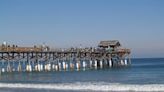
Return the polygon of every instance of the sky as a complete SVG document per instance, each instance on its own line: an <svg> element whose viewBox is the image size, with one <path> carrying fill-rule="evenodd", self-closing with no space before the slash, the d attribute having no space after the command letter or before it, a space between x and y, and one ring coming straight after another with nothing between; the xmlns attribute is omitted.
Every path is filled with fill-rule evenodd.
<svg viewBox="0 0 164 92"><path fill-rule="evenodd" d="M45 43L50 46L58 48L60 47L64 48L71 47L77 47L81 44L83 47L87 47L92 46L96 47L101 40L119 40L123 47L130 48L132 52L131 56L135 58L145 58L160 57L164 57L164 0L0 0L0 43L7 42L10 44L17 44L21 46L31 46Z"/></svg>

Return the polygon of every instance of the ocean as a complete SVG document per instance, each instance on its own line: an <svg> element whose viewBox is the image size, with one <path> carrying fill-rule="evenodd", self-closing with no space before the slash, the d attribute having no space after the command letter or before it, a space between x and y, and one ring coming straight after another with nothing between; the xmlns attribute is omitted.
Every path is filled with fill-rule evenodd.
<svg viewBox="0 0 164 92"><path fill-rule="evenodd" d="M132 63L131 66L127 67L114 68L96 69L92 69L76 71L63 71L41 72L20 72L4 73L0 75L0 92L53 92L146 92L144 91L151 92L149 91L163 92L164 90L164 58L146 58L144 59L132 59Z"/></svg>

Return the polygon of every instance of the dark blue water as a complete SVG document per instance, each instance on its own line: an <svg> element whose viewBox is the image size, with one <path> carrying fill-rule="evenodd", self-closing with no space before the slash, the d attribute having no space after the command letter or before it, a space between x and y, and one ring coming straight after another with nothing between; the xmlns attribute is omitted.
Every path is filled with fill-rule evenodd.
<svg viewBox="0 0 164 92"><path fill-rule="evenodd" d="M72 87L77 85L77 88L79 87L79 90L77 89L76 90L81 91L80 86L85 87L85 85L87 85L93 87L97 87L97 85L105 89L106 88L108 89L104 90L101 91L103 91L110 90L110 86L113 85L113 86L118 85L162 85L161 90L163 89L164 81L164 59L162 58L151 58L149 59L132 59L132 64L130 67L118 68L113 68L93 70L79 71L75 71L49 72L36 72L28 73L24 72L20 73L5 73L0 76L0 84L1 82L3 86L3 83L13 84L23 84L25 85L30 84L42 86L47 85L53 85L53 87L58 87L62 86L65 88L63 89L62 87L61 90L65 90L67 87L69 91L70 90L73 89L72 92L74 89L74 87ZM55 89L51 88L54 90L60 90L60 88ZM47 89L51 89L50 87L52 86L48 86ZM35 92L36 90L34 86ZM88 90L83 90L86 91Z"/></svg>

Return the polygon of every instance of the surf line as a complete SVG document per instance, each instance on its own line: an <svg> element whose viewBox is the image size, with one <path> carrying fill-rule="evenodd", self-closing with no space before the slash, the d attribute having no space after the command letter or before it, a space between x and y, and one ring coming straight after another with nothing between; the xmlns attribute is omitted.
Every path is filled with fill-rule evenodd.
<svg viewBox="0 0 164 92"><path fill-rule="evenodd" d="M84 83L86 84L81 83L83 84L77 83L79 84L75 83L72 83L68 84L70 83L56 84L29 84L13 83L0 83L0 88L24 88L39 89L56 90L73 90L77 91L75 90L83 91L87 90L96 91L144 91L149 92L160 91L164 91L164 85L162 84L152 84L138 85L122 84L100 84L98 83L97 85L90 83L88 84Z"/></svg>

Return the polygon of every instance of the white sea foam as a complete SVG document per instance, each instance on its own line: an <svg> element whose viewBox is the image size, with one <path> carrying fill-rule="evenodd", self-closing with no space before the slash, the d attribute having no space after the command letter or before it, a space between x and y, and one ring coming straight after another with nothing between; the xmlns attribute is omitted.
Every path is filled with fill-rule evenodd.
<svg viewBox="0 0 164 92"><path fill-rule="evenodd" d="M160 92L159 91L163 92L164 90L164 84L153 84L137 85L124 84L114 83L91 83L87 82L85 83L71 83L55 84L27 84L11 83L0 83L0 88L27 88L40 89L61 90L66 90L83 91L87 90L94 91L124 91L128 92L126 91L135 92L140 91L149 92L156 91Z"/></svg>

